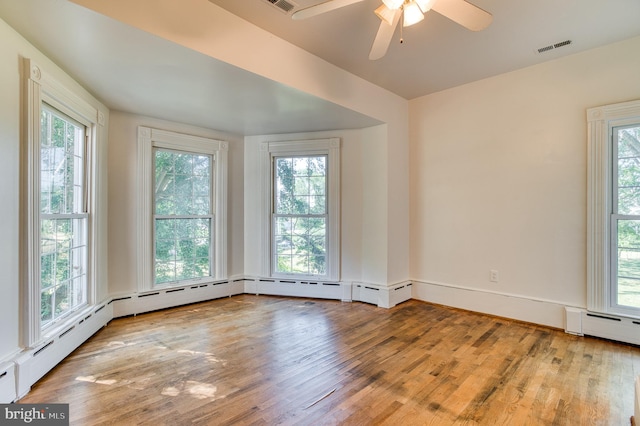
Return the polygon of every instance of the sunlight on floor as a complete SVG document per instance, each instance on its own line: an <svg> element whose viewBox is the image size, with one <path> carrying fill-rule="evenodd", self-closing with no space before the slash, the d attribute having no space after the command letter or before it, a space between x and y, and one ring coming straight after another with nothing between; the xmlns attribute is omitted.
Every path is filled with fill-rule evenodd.
<svg viewBox="0 0 640 426"><path fill-rule="evenodd" d="M197 399L210 399L215 400L225 398L225 395L216 396L218 389L216 386L210 384L194 381L186 381L178 387L172 386L164 388L161 392L162 395L175 397L183 393L190 395Z"/></svg>
<svg viewBox="0 0 640 426"><path fill-rule="evenodd" d="M111 380L99 380L97 379L93 376L77 376L75 380L77 381L88 382L106 385L112 385L118 382L116 381L118 380L109 379Z"/></svg>

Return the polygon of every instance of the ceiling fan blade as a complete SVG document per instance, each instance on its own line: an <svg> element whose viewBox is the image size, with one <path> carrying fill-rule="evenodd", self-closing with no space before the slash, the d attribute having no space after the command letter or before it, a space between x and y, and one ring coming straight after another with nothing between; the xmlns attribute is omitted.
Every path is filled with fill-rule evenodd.
<svg viewBox="0 0 640 426"><path fill-rule="evenodd" d="M327 12L350 5L356 3L364 1L365 0L328 0L316 5L305 8L297 11L292 15L292 19L298 20L303 19L309 18Z"/></svg>
<svg viewBox="0 0 640 426"><path fill-rule="evenodd" d="M382 58L386 53L399 21L402 12L399 8L395 13L391 25L384 21L381 21L380 25L372 46L369 57L370 60L376 60Z"/></svg>
<svg viewBox="0 0 640 426"><path fill-rule="evenodd" d="M492 21L492 15L480 8L463 0L437 0L433 6L432 9L455 22L473 31L479 31L484 29L489 26Z"/></svg>

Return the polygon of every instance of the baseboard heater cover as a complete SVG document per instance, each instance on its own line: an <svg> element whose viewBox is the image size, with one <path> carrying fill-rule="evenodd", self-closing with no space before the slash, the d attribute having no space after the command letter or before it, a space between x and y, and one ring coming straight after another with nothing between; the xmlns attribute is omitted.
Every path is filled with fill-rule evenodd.
<svg viewBox="0 0 640 426"><path fill-rule="evenodd" d="M245 292L254 294L317 298L350 301L351 299L350 294L345 298L344 284L339 282L321 282L301 281L286 279L261 278L255 281L245 283Z"/></svg>
<svg viewBox="0 0 640 426"><path fill-rule="evenodd" d="M378 285L367 283L354 283L352 296L353 300L376 305L383 308L391 308L399 304L412 298L412 282L406 282L390 286Z"/></svg>
<svg viewBox="0 0 640 426"><path fill-rule="evenodd" d="M15 368L15 364L11 362L0 364L0 404L6 404L15 401L17 397L16 392Z"/></svg>
<svg viewBox="0 0 640 426"><path fill-rule="evenodd" d="M51 337L38 347L26 351L17 357L15 361L17 380L16 399L27 394L31 386L101 328L108 324L112 317L111 305L102 305L65 330Z"/></svg>
<svg viewBox="0 0 640 426"><path fill-rule="evenodd" d="M113 317L116 318L133 315L195 303L231 296L244 293L244 282L236 280L232 282L225 280L221 281L183 287L169 288L148 293L142 293L120 297L114 299Z"/></svg>
<svg viewBox="0 0 640 426"><path fill-rule="evenodd" d="M581 323L582 327L582 334L636 345L640 345L640 321L634 320L630 318L617 316L616 315L582 311Z"/></svg>

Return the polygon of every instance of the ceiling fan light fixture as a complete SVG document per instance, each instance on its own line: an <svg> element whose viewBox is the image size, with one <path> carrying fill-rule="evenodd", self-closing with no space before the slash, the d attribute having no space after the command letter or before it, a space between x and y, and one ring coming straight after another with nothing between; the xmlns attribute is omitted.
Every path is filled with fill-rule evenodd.
<svg viewBox="0 0 640 426"><path fill-rule="evenodd" d="M415 1L418 5L422 11L423 13L427 13L428 11L432 9L433 5L435 4L437 0L415 0Z"/></svg>
<svg viewBox="0 0 640 426"><path fill-rule="evenodd" d="M394 24L393 23L393 20L395 16L396 11L390 9L384 4L383 4L375 10L375 14L383 21L390 25Z"/></svg>
<svg viewBox="0 0 640 426"><path fill-rule="evenodd" d="M382 0L384 5L386 5L389 9L393 10L397 10L398 9L403 5L404 1L405 0Z"/></svg>
<svg viewBox="0 0 640 426"><path fill-rule="evenodd" d="M403 26L406 27L416 24L424 19L424 15L419 5L414 0L409 3L404 5L403 10L404 15L403 18Z"/></svg>

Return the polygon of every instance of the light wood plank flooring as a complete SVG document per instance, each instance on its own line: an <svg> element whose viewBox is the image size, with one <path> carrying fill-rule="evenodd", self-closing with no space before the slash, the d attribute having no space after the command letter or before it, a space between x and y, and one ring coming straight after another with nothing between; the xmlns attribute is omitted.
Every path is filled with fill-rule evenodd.
<svg viewBox="0 0 640 426"><path fill-rule="evenodd" d="M376 425L629 425L633 409L633 379L640 374L640 347L569 335L561 331L411 300L389 310L362 303L244 295L171 309L112 321L41 380L20 403L70 403L71 425L277 425Z"/></svg>

